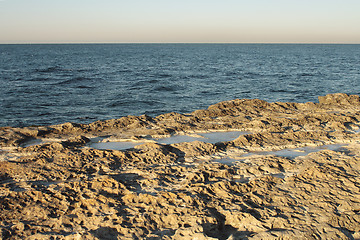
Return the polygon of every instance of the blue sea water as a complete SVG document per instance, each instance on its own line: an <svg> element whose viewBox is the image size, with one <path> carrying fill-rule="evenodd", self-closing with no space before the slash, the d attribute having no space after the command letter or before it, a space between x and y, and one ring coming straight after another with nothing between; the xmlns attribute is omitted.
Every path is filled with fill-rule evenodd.
<svg viewBox="0 0 360 240"><path fill-rule="evenodd" d="M97 120L116 118L124 116L145 114L153 116L172 111L183 113L205 108L217 102L239 98L257 98L272 102L279 101L305 102L310 101L316 102L319 95L340 92L351 94L360 94L360 45L282 44L54 44L0 45L0 126L22 126L55 124L69 122L88 123Z"/></svg>

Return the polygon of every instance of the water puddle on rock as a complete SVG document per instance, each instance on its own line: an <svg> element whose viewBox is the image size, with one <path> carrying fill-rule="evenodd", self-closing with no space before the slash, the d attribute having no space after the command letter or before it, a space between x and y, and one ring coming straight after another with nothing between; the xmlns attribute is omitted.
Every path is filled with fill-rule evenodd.
<svg viewBox="0 0 360 240"><path fill-rule="evenodd" d="M204 138L202 137L197 137L186 135L175 135L170 137L157 139L155 140L157 143L164 144L175 144L185 142L200 141L204 141Z"/></svg>
<svg viewBox="0 0 360 240"><path fill-rule="evenodd" d="M328 150L337 151L341 150L342 147L346 146L346 144L329 144L327 145L320 146L314 147L305 147L290 149L286 149L275 151L274 151L252 152L240 155L238 159L227 157L219 159L214 159L213 161L221 163L228 165L232 165L236 163L237 162L245 161L247 157L250 157L258 155L272 155L289 158L293 159L294 158L301 156L305 156L309 154L309 153L318 152L322 150Z"/></svg>
<svg viewBox="0 0 360 240"><path fill-rule="evenodd" d="M27 141L20 145L20 146L26 148L24 147L28 147L42 144L46 142L47 141L43 141L42 139L34 139Z"/></svg>
<svg viewBox="0 0 360 240"><path fill-rule="evenodd" d="M24 148L38 145L42 145L47 143L51 143L60 142L66 139L54 139L48 138L44 138L42 139L33 139L23 142L25 143L20 144L20 146Z"/></svg>
<svg viewBox="0 0 360 240"><path fill-rule="evenodd" d="M204 133L198 134L205 138L205 142L211 143L214 144L218 142L232 141L238 138L239 136L247 134L250 134L250 132L240 131L232 131L228 132L216 132Z"/></svg>
<svg viewBox="0 0 360 240"><path fill-rule="evenodd" d="M214 159L211 161L216 162L227 165L232 165L236 162L242 162L245 160L243 159L236 159L229 157L224 157L226 158Z"/></svg>
<svg viewBox="0 0 360 240"><path fill-rule="evenodd" d="M152 141L161 144L173 144L186 142L199 141L210 143L214 144L214 143L226 141L231 141L237 138L241 135L247 134L250 132L236 131L230 131L228 132L216 132L202 133L198 133L191 135L174 135L170 137L165 138L151 139L147 141L120 141L114 142L116 141L106 142L95 142L88 144L88 146L97 149L106 150L124 150L132 148L138 145L144 144L144 143Z"/></svg>
<svg viewBox="0 0 360 240"><path fill-rule="evenodd" d="M134 142L126 141L123 141L119 142L102 142L92 143L88 145L89 147L101 150L124 150L128 149L133 148L138 145L144 144L146 142Z"/></svg>
<svg viewBox="0 0 360 240"><path fill-rule="evenodd" d="M325 145L314 147L306 147L291 149L286 149L275 151L271 151L259 152L249 153L242 155L242 157L246 157L254 155L274 155L282 157L293 158L295 158L301 156L305 156L313 152L318 152L322 150L330 150L337 151L344 146L346 145L344 144L327 144L329 145Z"/></svg>
<svg viewBox="0 0 360 240"><path fill-rule="evenodd" d="M176 135L166 138L156 139L157 144L158 143L165 144L173 144L185 142L200 141L214 144L219 142L230 141L231 141L237 138L241 135L249 134L249 132L239 131L232 131L224 132L226 131L222 132L218 132L200 133L196 133L196 136L184 135Z"/></svg>

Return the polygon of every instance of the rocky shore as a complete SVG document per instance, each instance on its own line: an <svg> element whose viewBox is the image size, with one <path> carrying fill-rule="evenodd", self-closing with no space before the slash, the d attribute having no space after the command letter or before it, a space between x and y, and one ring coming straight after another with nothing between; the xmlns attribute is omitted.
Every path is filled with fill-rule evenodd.
<svg viewBox="0 0 360 240"><path fill-rule="evenodd" d="M240 99L218 103L204 110L198 110L188 114L168 113L153 118L148 116L132 116L86 124L66 123L58 125L20 128L2 127L0 131L0 235L3 239L360 239L360 97L356 95L332 94L319 97L319 103L270 103L256 99ZM163 144L152 140L177 135L190 135L221 131L243 131L247 133L233 140L213 143L202 141ZM90 143L96 141L111 142L122 141L141 142L142 144L123 150L102 150L91 147ZM305 148L315 149L312 153L290 156L282 156L276 151L289 150L301 152ZM321 148L321 146L336 146L336 148Z"/></svg>

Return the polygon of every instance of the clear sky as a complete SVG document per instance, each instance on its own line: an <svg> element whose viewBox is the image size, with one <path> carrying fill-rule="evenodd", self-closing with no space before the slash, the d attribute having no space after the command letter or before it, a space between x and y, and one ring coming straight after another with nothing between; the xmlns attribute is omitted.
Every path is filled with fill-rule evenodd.
<svg viewBox="0 0 360 240"><path fill-rule="evenodd" d="M113 42L117 43L128 42L188 42L283 43L360 43L360 0L0 0L0 43L52 43Z"/></svg>

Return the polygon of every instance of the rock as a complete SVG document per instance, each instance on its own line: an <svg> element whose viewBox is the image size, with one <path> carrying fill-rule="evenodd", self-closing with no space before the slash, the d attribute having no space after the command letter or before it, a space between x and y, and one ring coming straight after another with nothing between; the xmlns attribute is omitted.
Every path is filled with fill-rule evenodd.
<svg viewBox="0 0 360 240"><path fill-rule="evenodd" d="M358 95L332 94L319 98L319 103L270 103L256 99L239 99L215 104L204 110L198 110L188 114L169 113L153 118L146 116L133 116L85 124L66 123L53 126L18 128L0 127L0 238L8 239L229 239L357 239L360 235L360 189L359 185L360 165L360 135L356 132L360 127L360 107ZM248 131L235 140L219 142L215 144L198 141L173 144L160 144L155 142L155 137L182 134L208 132L212 130ZM123 151L94 149L85 145L94 137L116 140L129 139L148 142ZM304 153L297 157L278 157L277 150ZM35 138L43 141L37 145L22 148L24 142ZM335 143L342 144L332 150L315 147ZM314 147L314 152L308 154L297 147Z"/></svg>
<svg viewBox="0 0 360 240"><path fill-rule="evenodd" d="M342 93L338 93L334 94L329 94L325 96L320 96L318 97L319 101L320 104L324 104L333 105L337 104L344 105L360 105L360 97L357 95L349 95Z"/></svg>

